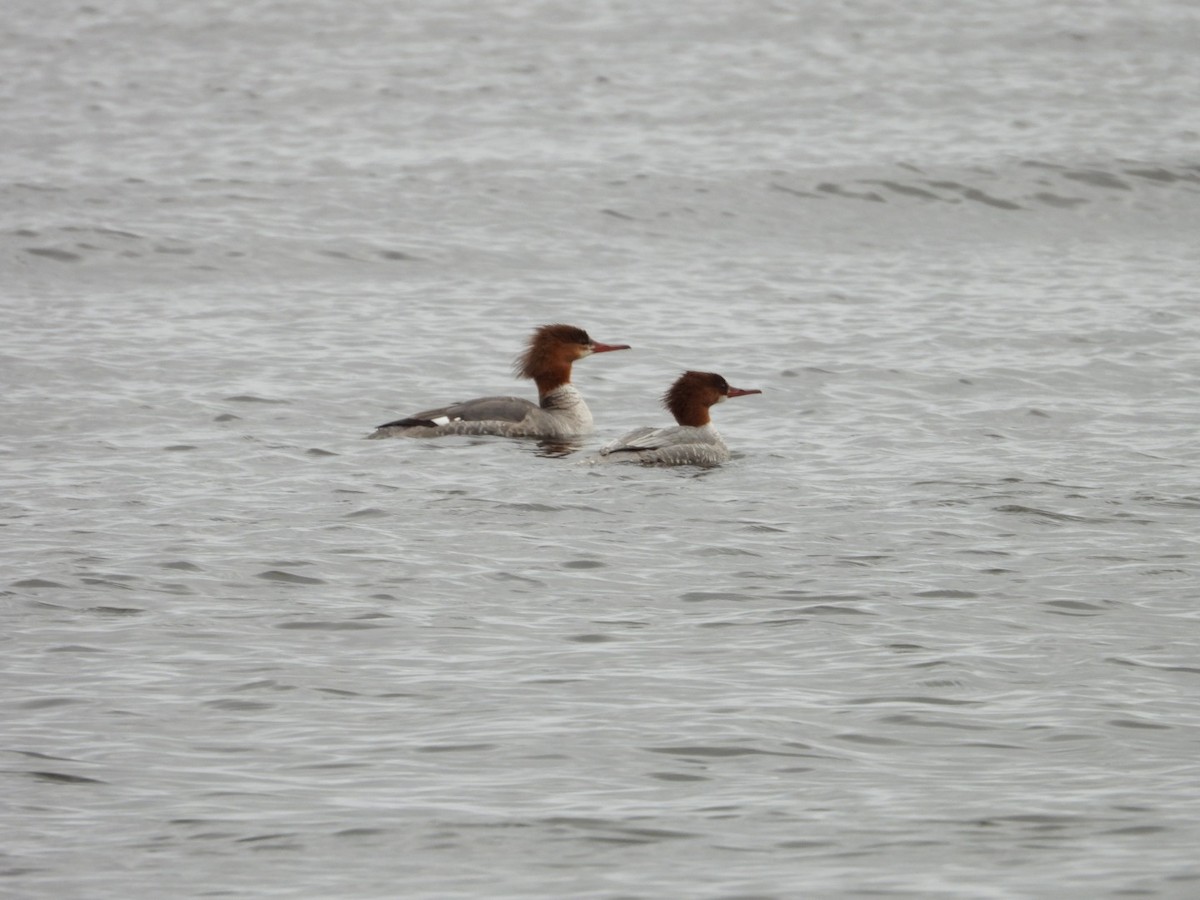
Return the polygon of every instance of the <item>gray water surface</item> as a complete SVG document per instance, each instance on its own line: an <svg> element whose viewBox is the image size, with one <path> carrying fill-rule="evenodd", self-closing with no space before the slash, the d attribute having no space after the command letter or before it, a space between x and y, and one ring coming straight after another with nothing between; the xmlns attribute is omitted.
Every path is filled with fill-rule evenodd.
<svg viewBox="0 0 1200 900"><path fill-rule="evenodd" d="M0 895L18 898L453 897L1195 897L1200 890L1200 660L1197 655L1200 124L1195 115L1200 19L1191 3L824 4L367 2L19 3L7 15L0 44L0 312L0 650L3 660ZM508 368L533 326L557 320L635 349L584 360L574 370L598 430L573 448L499 439L363 441L375 425L426 406L488 393L532 393ZM713 471L589 465L597 446L636 426L667 423L656 398L684 368L710 370L765 393L720 405L713 417L736 458Z"/></svg>

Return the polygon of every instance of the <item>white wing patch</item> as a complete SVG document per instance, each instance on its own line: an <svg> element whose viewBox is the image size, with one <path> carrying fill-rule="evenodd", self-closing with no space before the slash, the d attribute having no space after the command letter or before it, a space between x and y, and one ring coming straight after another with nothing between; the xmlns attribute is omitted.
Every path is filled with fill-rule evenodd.
<svg viewBox="0 0 1200 900"><path fill-rule="evenodd" d="M430 420L436 425L444 425L448 424L452 421L450 417L445 415L441 416L435 417Z"/></svg>

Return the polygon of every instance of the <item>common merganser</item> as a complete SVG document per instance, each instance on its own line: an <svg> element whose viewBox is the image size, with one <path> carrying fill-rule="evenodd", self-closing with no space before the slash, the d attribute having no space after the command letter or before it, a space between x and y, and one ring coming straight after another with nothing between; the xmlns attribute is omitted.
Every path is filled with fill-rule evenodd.
<svg viewBox="0 0 1200 900"><path fill-rule="evenodd" d="M728 398L763 393L757 389L732 388L721 374L689 371L679 377L662 398L663 405L672 413L678 425L664 428L644 427L635 430L601 448L600 456L614 460L626 460L645 464L713 466L730 459L730 451L711 422L708 408Z"/></svg>
<svg viewBox="0 0 1200 900"><path fill-rule="evenodd" d="M525 352L515 360L513 370L516 377L533 379L538 387L539 404L514 396L484 397L425 411L381 425L369 437L375 439L393 437L436 437L446 435L495 435L519 437L565 438L589 432L593 429L593 417L579 392L570 382L573 362L591 354L630 349L628 345L596 343L583 329L563 324L549 324L536 329Z"/></svg>

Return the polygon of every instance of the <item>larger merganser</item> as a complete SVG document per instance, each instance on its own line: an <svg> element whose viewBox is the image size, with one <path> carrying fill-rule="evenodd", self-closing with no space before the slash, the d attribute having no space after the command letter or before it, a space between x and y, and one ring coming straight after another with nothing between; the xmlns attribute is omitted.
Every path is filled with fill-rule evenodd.
<svg viewBox="0 0 1200 900"><path fill-rule="evenodd" d="M393 437L435 437L447 435L495 435L520 437L566 438L590 432L593 427L593 417L579 392L570 382L573 362L593 354L628 349L629 345L596 343L583 329L563 324L551 324L535 329L526 351L514 362L514 375L536 381L540 403L513 396L484 397L425 411L380 425L369 437L375 439Z"/></svg>
<svg viewBox="0 0 1200 900"><path fill-rule="evenodd" d="M600 456L613 460L626 460L645 464L714 466L729 459L731 452L712 424L709 413L710 407L731 397L763 393L757 389L732 388L721 374L689 371L679 377L662 398L663 405L672 413L678 425L664 428L644 427L635 430L601 448Z"/></svg>

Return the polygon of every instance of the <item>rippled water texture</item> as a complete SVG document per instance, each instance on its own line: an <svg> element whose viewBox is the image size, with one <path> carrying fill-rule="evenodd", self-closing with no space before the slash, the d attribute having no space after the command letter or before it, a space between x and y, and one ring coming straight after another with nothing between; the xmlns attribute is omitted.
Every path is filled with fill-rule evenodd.
<svg viewBox="0 0 1200 900"><path fill-rule="evenodd" d="M0 378L0 512L3 796L0 895L24 898L455 897L1195 897L1200 890L1200 661L1196 653L1199 160L1197 14L1191 3L721 4L258 2L65 4L16 0L0 26ZM574 371L598 430L573 448L494 439L363 441L374 425L424 407L487 393L532 393L508 368L532 326L558 320L635 349L583 360ZM683 368L707 369L762 392L713 411L735 459L713 471L589 465L597 446L636 426L667 424L656 398Z"/></svg>

